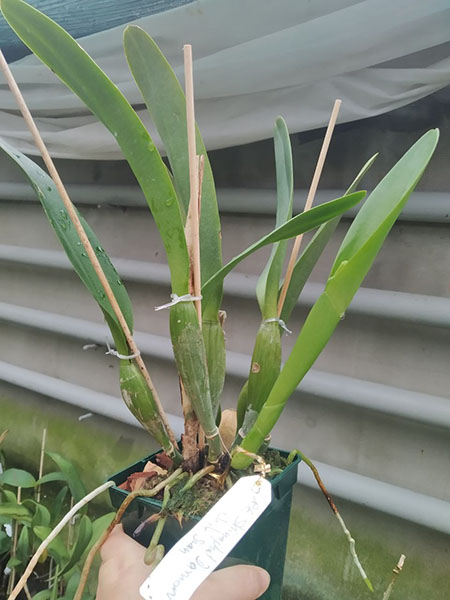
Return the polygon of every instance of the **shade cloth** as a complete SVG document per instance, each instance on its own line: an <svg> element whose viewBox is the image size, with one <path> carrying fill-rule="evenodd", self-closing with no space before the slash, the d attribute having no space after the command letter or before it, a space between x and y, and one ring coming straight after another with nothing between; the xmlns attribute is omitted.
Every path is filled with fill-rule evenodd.
<svg viewBox="0 0 450 600"><path fill-rule="evenodd" d="M284 116L292 133L326 126L335 97L344 100L338 123L347 122L380 114L413 102L450 84L450 0L314 0L198 0L133 20L152 35L182 80L183 43L193 44L196 106L197 119L208 149L222 148L271 137L274 120L280 114ZM27 56L11 64L14 73L53 157L88 159L119 159L123 156L113 137L57 78L33 56ZM123 24L79 38L79 42L108 74L136 108L158 142L124 58L122 46ZM15 102L3 82L0 87L0 135L26 153L37 154L31 139L16 109Z"/></svg>

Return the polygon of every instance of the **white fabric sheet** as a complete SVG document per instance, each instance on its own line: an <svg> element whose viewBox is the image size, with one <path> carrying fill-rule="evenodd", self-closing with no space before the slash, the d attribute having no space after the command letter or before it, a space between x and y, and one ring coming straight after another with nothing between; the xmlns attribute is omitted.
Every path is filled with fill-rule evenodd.
<svg viewBox="0 0 450 600"><path fill-rule="evenodd" d="M335 97L342 98L343 104L339 119L340 123L377 115L413 102L450 84L450 0L314 0L198 0L189 5L134 21L153 36L182 79L183 43L193 43L197 119L209 150L270 138L276 115L283 114L292 133L326 126ZM13 63L14 74L53 156L86 159L121 159L122 155L114 139L48 69L31 55ZM80 43L116 83L132 103L142 105L142 100L129 72L122 50L123 25L116 28L79 39ZM0 135L23 151L36 155L30 136L16 112L14 100L5 84L0 84ZM158 140L144 110L138 110L141 116Z"/></svg>

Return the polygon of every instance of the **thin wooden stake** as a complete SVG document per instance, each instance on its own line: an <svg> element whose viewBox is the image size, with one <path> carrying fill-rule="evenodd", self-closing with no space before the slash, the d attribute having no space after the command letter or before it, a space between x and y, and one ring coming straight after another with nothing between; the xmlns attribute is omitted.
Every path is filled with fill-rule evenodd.
<svg viewBox="0 0 450 600"><path fill-rule="evenodd" d="M47 428L44 428L42 434L41 449L40 453L39 476L38 478L41 479L43 475L43 471L45 452L46 440L47 432ZM38 503L40 502L41 492L41 486L39 485L37 486L36 497L36 502Z"/></svg>
<svg viewBox="0 0 450 600"><path fill-rule="evenodd" d="M205 157L203 154L198 156L198 164L199 168L198 169L198 208L199 220L201 217L201 208L202 194L202 190L204 171L205 161Z"/></svg>
<svg viewBox="0 0 450 600"><path fill-rule="evenodd" d="M304 212L309 211L313 203L324 164L342 101L336 98L324 138L307 198L305 203ZM303 235L303 233L296 237L292 249L278 303L278 316L280 316L282 311L285 300L299 251Z"/></svg>
<svg viewBox="0 0 450 600"><path fill-rule="evenodd" d="M18 539L19 524L18 520L15 520L14 523L13 544L12 545L11 557L14 558L16 554ZM6 593L11 593L11 591L14 587L15 578L16 572L15 568L13 568L10 574L10 578L8 584L8 592ZM17 494L17 503L21 505L21 487L18 487Z"/></svg>
<svg viewBox="0 0 450 600"><path fill-rule="evenodd" d="M191 293L195 296L200 298L201 294L200 246L199 235L199 163L196 150L196 134L195 121L194 98L192 54L192 47L189 43L183 46L184 54L185 84L188 151L189 165L190 195L189 207L186 224L186 238L190 257L192 289ZM202 323L201 312L201 300L194 300L200 327Z"/></svg>
<svg viewBox="0 0 450 600"><path fill-rule="evenodd" d="M118 303L83 227L80 221L76 210L66 190L30 112L3 54L0 49L0 67L4 74L10 89L18 104L19 108L46 165L49 173L58 191L76 231L117 318L126 338L131 353L136 356L135 360L145 379L148 386L151 391L158 409L159 415L174 449L176 449L177 445L174 434L169 424L155 387L149 374Z"/></svg>

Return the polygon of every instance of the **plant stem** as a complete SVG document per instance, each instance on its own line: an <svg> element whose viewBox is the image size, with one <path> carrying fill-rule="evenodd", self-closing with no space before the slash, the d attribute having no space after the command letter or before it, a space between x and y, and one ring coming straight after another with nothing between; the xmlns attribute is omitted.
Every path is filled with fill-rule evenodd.
<svg viewBox="0 0 450 600"><path fill-rule="evenodd" d="M69 550L72 543L73 531L74 522L74 518L71 518L68 525L68 529L67 542L66 546L68 550ZM71 496L70 505L70 509L71 511L74 505L74 500L73 496Z"/></svg>
<svg viewBox="0 0 450 600"><path fill-rule="evenodd" d="M3 443L7 436L9 431L10 430L6 429L0 434L0 447L2 443Z"/></svg>
<svg viewBox="0 0 450 600"><path fill-rule="evenodd" d="M47 431L47 428L44 428L42 434L41 449L40 454L39 475L39 479L41 479L43 475L43 471L45 451ZM38 503L40 502L41 490L41 485L37 486L36 495L36 502Z"/></svg>
<svg viewBox="0 0 450 600"><path fill-rule="evenodd" d="M326 157L342 101L336 98L333 108L323 142L311 184L305 204L304 212L308 211L311 207L315 196L322 171ZM298 254L303 236L303 233L296 237L291 253L285 277L278 301L278 318L281 314Z"/></svg>
<svg viewBox="0 0 450 600"><path fill-rule="evenodd" d="M27 598L27 600L32 600L32 597L28 588L27 584L25 583L24 587L24 591Z"/></svg>
<svg viewBox="0 0 450 600"><path fill-rule="evenodd" d="M187 394L181 378L179 376L179 382L183 413L184 417L184 433L182 437L182 451L186 469L192 471L196 470L194 467L197 462L199 451L196 441L199 428L199 422L196 415L189 397Z"/></svg>
<svg viewBox="0 0 450 600"><path fill-rule="evenodd" d="M374 590L372 584L364 570L357 555L355 547L355 540L351 535L332 498L325 486L319 474L317 469L310 459L304 455L301 451L295 449L288 455L288 464L290 464L296 455L300 456L301 460L311 469L320 489L325 497L331 509L335 515L349 543L351 556L352 554L353 561L366 585L372 593Z"/></svg>
<svg viewBox="0 0 450 600"><path fill-rule="evenodd" d="M152 393L162 422L175 451L177 445L174 434L170 426L155 387L148 372L128 325L91 244L81 223L76 210L67 192L30 112L2 52L0 51L0 65L9 86L18 104L19 108L45 163L49 173L60 195L64 205L92 265L123 331L131 353L137 356L135 360L145 379Z"/></svg>
<svg viewBox="0 0 450 600"><path fill-rule="evenodd" d="M15 600L20 592L23 588L42 554L47 547L76 513L91 500L110 487L114 486L114 482L108 481L97 488L88 494L77 503L60 521L47 537L40 545L28 564L22 576L8 598L8 600Z"/></svg>
<svg viewBox="0 0 450 600"><path fill-rule="evenodd" d="M403 553L400 557L398 562L396 566L393 570L393 576L383 596L382 600L389 600L394 585L397 577L400 573L403 567L406 557Z"/></svg>
<svg viewBox="0 0 450 600"><path fill-rule="evenodd" d="M77 590L74 596L73 600L81 600L93 560L96 554L107 539L114 528L120 521L126 510L133 500L139 497L153 497L182 474L182 469L178 468L167 478L161 482L151 490L139 490L129 493L119 508L113 520L100 538L92 547L87 556L80 578ZM113 482L109 482L113 486Z"/></svg>
<svg viewBox="0 0 450 600"><path fill-rule="evenodd" d="M59 578L59 574L60 568L58 564L56 565L54 580L51 592L50 600L57 600L58 594Z"/></svg>
<svg viewBox="0 0 450 600"><path fill-rule="evenodd" d="M203 477L208 474L213 472L215 470L215 466L213 465L208 465L193 475L182 488L181 493L182 493L190 489Z"/></svg>

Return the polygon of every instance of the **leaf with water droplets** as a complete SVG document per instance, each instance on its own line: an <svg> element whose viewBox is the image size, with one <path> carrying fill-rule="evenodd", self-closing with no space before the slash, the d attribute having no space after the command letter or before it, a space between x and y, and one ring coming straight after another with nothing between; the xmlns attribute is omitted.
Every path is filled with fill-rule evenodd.
<svg viewBox="0 0 450 600"><path fill-rule="evenodd" d="M61 198L49 176L37 165L24 155L18 155L16 150L0 138L0 149L18 165L36 192L48 219L61 243L76 272L95 299L106 316L117 346L120 352L127 353L127 346L116 316L109 302L85 250L62 202ZM85 220L80 215L80 220L93 248L96 250L96 254L131 331L133 327L133 320L131 304L125 288L119 281L117 273L103 248Z"/></svg>

